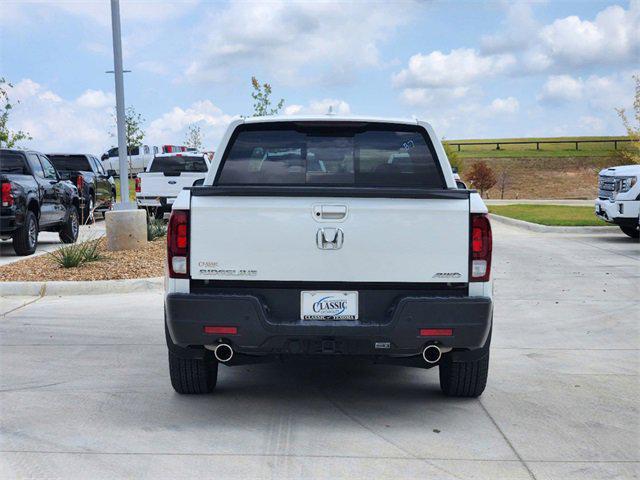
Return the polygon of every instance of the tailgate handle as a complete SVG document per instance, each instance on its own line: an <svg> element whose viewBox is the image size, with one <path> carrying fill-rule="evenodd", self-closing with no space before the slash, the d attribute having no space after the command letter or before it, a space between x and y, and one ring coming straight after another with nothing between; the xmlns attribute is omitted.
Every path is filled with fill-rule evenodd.
<svg viewBox="0 0 640 480"><path fill-rule="evenodd" d="M337 220L345 218L347 213L347 207L344 205L321 205L319 211L321 219L326 219Z"/></svg>

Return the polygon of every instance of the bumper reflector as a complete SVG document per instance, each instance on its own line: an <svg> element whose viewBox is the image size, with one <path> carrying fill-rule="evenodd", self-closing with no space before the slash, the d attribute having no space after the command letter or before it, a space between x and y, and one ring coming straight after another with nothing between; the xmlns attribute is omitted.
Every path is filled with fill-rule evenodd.
<svg viewBox="0 0 640 480"><path fill-rule="evenodd" d="M453 332L453 330L449 328L438 329L434 329L424 328L425 329L420 329L420 336L426 337L443 336L452 336Z"/></svg>
<svg viewBox="0 0 640 480"><path fill-rule="evenodd" d="M204 326L204 333L207 334L231 335L237 335L237 327L225 326Z"/></svg>

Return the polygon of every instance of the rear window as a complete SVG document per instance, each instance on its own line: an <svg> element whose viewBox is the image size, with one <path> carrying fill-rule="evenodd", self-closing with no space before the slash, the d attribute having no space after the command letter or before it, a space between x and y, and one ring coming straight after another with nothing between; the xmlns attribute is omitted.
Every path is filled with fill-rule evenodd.
<svg viewBox="0 0 640 480"><path fill-rule="evenodd" d="M93 170L86 156L82 155L46 155L58 171L91 171Z"/></svg>
<svg viewBox="0 0 640 480"><path fill-rule="evenodd" d="M234 135L222 161L222 166L217 181L218 185L325 185L329 186L439 188L445 188L444 180L436 161L432 146L421 127L416 126L388 124L326 124L322 126L300 123L251 124L240 126Z"/></svg>
<svg viewBox="0 0 640 480"><path fill-rule="evenodd" d="M203 157L201 156L189 156L183 155L179 156L171 156L155 157L150 167L149 172L163 172L167 173L190 172L207 172L207 166Z"/></svg>
<svg viewBox="0 0 640 480"><path fill-rule="evenodd" d="M29 174L29 171L26 165L24 157L21 154L8 152L0 152L0 173L11 174Z"/></svg>

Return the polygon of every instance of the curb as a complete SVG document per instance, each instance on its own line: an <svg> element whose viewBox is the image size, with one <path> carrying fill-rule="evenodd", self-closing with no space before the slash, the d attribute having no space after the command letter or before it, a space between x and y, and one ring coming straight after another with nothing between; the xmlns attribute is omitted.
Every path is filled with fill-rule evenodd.
<svg viewBox="0 0 640 480"><path fill-rule="evenodd" d="M114 280L86 281L59 281L37 282L0 282L0 296L51 296L101 294L126 293L141 292L159 290L163 288L163 277Z"/></svg>
<svg viewBox="0 0 640 480"><path fill-rule="evenodd" d="M525 221L490 213L491 219L503 224L520 228L540 233L576 233L580 234L591 233L612 233L619 228L616 226L604 226L600 227L594 226L549 226L537 224Z"/></svg>

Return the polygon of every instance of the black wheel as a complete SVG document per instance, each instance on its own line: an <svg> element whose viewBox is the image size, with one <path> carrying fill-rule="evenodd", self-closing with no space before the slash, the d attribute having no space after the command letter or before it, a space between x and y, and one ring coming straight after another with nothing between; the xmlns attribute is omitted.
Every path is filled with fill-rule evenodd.
<svg viewBox="0 0 640 480"><path fill-rule="evenodd" d="M36 251L38 234L39 230L37 217L33 211L27 211L23 225L14 233L12 241L14 250L17 255L24 256L33 254Z"/></svg>
<svg viewBox="0 0 640 480"><path fill-rule="evenodd" d="M59 233L59 236L62 242L68 244L75 243L78 237L79 231L79 224L78 211L75 206L71 206L68 214L67 221L63 225Z"/></svg>
<svg viewBox="0 0 640 480"><path fill-rule="evenodd" d="M635 239L640 238L640 230L638 227L620 226L621 231L630 237Z"/></svg>
<svg viewBox="0 0 640 480"><path fill-rule="evenodd" d="M194 352L187 348L183 348L174 344L170 336L165 319L165 336L168 349L168 355L171 384L176 392L182 394L202 394L211 393L215 388L217 381L218 367L218 363L213 356L212 352L205 350L203 358L190 358Z"/></svg>
<svg viewBox="0 0 640 480"><path fill-rule="evenodd" d="M445 354L439 366L439 372L440 386L443 393L448 396L459 397L477 397L482 394L486 386L488 375L489 365L491 333L485 345L480 352L476 352L473 357L466 361L454 361L450 354Z"/></svg>
<svg viewBox="0 0 640 480"><path fill-rule="evenodd" d="M182 358L170 351L168 352L171 383L175 391L181 394L202 394L211 393L215 388L217 381L218 365L217 361L205 357L204 359Z"/></svg>

